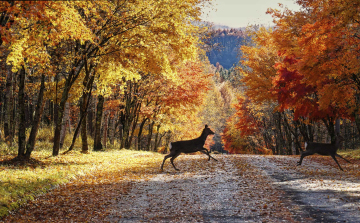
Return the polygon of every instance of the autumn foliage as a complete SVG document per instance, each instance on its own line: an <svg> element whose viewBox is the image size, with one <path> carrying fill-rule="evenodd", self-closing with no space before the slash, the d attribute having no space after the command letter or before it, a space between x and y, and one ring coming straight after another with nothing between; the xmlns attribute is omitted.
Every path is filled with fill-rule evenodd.
<svg viewBox="0 0 360 223"><path fill-rule="evenodd" d="M208 86L209 73L204 72L206 61L201 57L200 40L204 28L194 24L200 19L201 9L211 1L206 0L195 0L137 1L122 0L118 1L4 1L0 3L1 21L0 27L1 73L1 85L4 92L4 138L11 145L18 134L18 159L29 159L35 146L37 128L47 119L48 124L53 124L53 156L57 156L63 148L66 129L72 129L73 139L66 152L72 151L79 134L82 142L81 151L87 154L92 146L94 150L105 149L108 139L113 146L115 139L119 139L121 148L137 147L138 149L157 150L166 135L177 131L179 138L189 133L192 137L202 124L198 119L189 132L182 124L191 118L196 119L197 108L201 105ZM26 136L26 129L31 127L32 134ZM14 114L19 117L19 123L14 122ZM95 140L93 146L87 141L92 138Z"/></svg>
<svg viewBox="0 0 360 223"><path fill-rule="evenodd" d="M238 119L236 128L240 135L249 136L255 136L252 126L258 126L258 119L249 119L249 114L253 114L260 110L264 111L264 106L267 107L267 114L273 117L269 119L265 116L263 126L256 130L263 132L254 142L258 142L277 153L287 153L292 151L291 143L294 137L296 148L300 149L300 142L304 140L313 140L315 123L324 123L328 135L334 140L335 132L335 120L344 119L355 121L356 126L360 130L359 113L359 101L358 96L360 87L359 83L359 40L358 36L359 20L358 10L360 6L359 1L347 0L333 0L329 1L311 0L298 0L297 2L302 8L298 11L292 11L288 9L268 9L268 13L273 16L275 24L274 29L269 29L253 27L248 33L252 38L252 44L242 47L243 57L241 71L246 88L244 88L243 94L247 99L239 102L235 108L238 113L234 114ZM253 105L251 111L244 112L249 103ZM268 137L273 130L275 137Z"/></svg>

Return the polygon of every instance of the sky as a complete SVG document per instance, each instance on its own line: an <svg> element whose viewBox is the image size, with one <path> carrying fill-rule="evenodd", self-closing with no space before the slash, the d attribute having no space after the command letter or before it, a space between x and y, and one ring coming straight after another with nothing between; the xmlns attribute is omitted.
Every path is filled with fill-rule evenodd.
<svg viewBox="0 0 360 223"><path fill-rule="evenodd" d="M266 26L273 26L271 15L266 14L267 8L276 8L280 9L278 3L282 3L282 4L290 9L294 10L298 10L299 6L292 0L213 0L213 11L208 8L204 9L202 19L208 21L218 24L225 25L233 28L244 27L251 25L258 24L262 24Z"/></svg>

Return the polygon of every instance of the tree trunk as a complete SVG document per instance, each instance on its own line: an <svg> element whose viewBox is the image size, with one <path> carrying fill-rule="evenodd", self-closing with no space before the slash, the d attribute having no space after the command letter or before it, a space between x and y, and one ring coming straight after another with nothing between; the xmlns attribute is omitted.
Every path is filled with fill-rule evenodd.
<svg viewBox="0 0 360 223"><path fill-rule="evenodd" d="M108 112L105 112L104 116L103 127L103 131L102 144L105 149L107 145L108 125L108 120L109 116Z"/></svg>
<svg viewBox="0 0 360 223"><path fill-rule="evenodd" d="M156 130L157 130L155 135L154 146L154 150L156 153L158 146L158 140L160 141L162 139L160 137L160 140L159 140L159 136L160 124L156 126Z"/></svg>
<svg viewBox="0 0 360 223"><path fill-rule="evenodd" d="M292 128L291 127L287 118L285 114L284 116L284 119L285 127L290 131L293 136L293 138L295 141L296 142L292 143L291 144L292 151L295 151L295 154L292 155L299 155L301 150L301 145L299 141L299 136L298 131L297 122L293 121L294 129Z"/></svg>
<svg viewBox="0 0 360 223"><path fill-rule="evenodd" d="M65 111L63 120L62 125L60 140L60 148L64 147L63 146L66 134L66 125L69 119L70 107L70 105L68 101L65 105ZM70 126L69 127L70 129Z"/></svg>
<svg viewBox="0 0 360 223"><path fill-rule="evenodd" d="M90 100L89 105L88 111L87 114L88 114L87 119L88 135L90 135L92 138L94 134L94 126L93 122L94 116L94 98L92 97L88 100Z"/></svg>
<svg viewBox="0 0 360 223"><path fill-rule="evenodd" d="M72 151L79 133L80 129L82 129L82 125L84 118L86 118L87 114L86 112L87 110L88 104L89 106L89 102L88 100L86 106L85 104L85 108L83 107L84 105L84 100L81 100L80 107L80 116L78 124L76 128L73 136L72 143L67 151L63 153L65 154L71 151L71 149ZM82 153L88 153L88 150L86 150L82 149ZM86 133L86 126L85 124L85 135ZM91 97L91 90L89 93ZM86 146L87 144L87 137L86 140ZM84 145L84 142L82 142L82 145ZM86 120L85 121L84 121L86 125ZM84 141L83 135L82 138Z"/></svg>
<svg viewBox="0 0 360 223"><path fill-rule="evenodd" d="M115 134L116 130L115 132L115 126L116 114L114 114L114 115L111 119L110 117L109 123L110 127L109 128L109 140L111 145L114 145Z"/></svg>
<svg viewBox="0 0 360 223"><path fill-rule="evenodd" d="M19 77L19 90L18 95L19 111L19 115L18 144L18 158L24 157L25 153L26 135L26 127L25 108L25 94L24 90L25 86L25 69L23 66L21 70L20 68Z"/></svg>
<svg viewBox="0 0 360 223"><path fill-rule="evenodd" d="M60 101L60 105L57 107L58 109L57 113L56 111L57 116L54 134L54 138L53 151L52 155L56 157L59 153L60 147L60 139L63 116L64 116L65 105L67 101L69 94L71 88L81 71L85 64L82 59L81 60L75 61L73 67L76 68L71 70L64 84L64 88L62 94L61 100Z"/></svg>
<svg viewBox="0 0 360 223"><path fill-rule="evenodd" d="M81 124L82 116L80 115L79 121L75 129L73 136L72 142L68 150L63 153L65 154L73 150L74 146L76 142L76 140L78 136L80 130Z"/></svg>
<svg viewBox="0 0 360 223"><path fill-rule="evenodd" d="M71 85L70 78L68 78L65 83L63 92L62 97L60 102L60 106L58 106L57 113L57 117L54 134L54 138L53 151L52 155L55 156L59 155L60 145L60 139L62 123L65 107L66 102L68 98L68 96L70 89Z"/></svg>
<svg viewBox="0 0 360 223"><path fill-rule="evenodd" d="M299 130L301 134L306 142L313 142L314 138L314 128L311 121L310 124L304 124L305 120L299 120L301 121L297 121L297 122L299 126Z"/></svg>
<svg viewBox="0 0 360 223"><path fill-rule="evenodd" d="M9 67L6 82L6 88L5 92L6 98L5 119L4 126L4 133L5 141L9 143L10 147L11 147L13 140L12 129L11 131L14 121L13 112L14 108L13 91L13 74L10 68Z"/></svg>
<svg viewBox="0 0 360 223"><path fill-rule="evenodd" d="M325 119L324 117L323 121L328 131L328 133L331 139L331 143L335 143L336 139L335 138L335 126L333 118L329 118Z"/></svg>
<svg viewBox="0 0 360 223"><path fill-rule="evenodd" d="M93 149L94 151L98 151L102 150L101 135L101 122L103 114L104 98L101 94L100 96L99 94L98 99L96 114L95 130L94 141L94 145Z"/></svg>
<svg viewBox="0 0 360 223"><path fill-rule="evenodd" d="M360 115L358 109L356 109L356 111L354 113L356 127L358 131L358 135L360 135Z"/></svg>
<svg viewBox="0 0 360 223"><path fill-rule="evenodd" d="M82 148L81 152L84 153L88 153L87 133L87 123L86 106L88 99L89 101L87 93L85 93L82 98L82 101L80 111L81 115L83 118L81 121L81 132L82 144Z"/></svg>
<svg viewBox="0 0 360 223"><path fill-rule="evenodd" d="M154 121L152 123L148 125L149 129L148 139L147 146L147 151L151 151L151 143L152 135L153 131Z"/></svg>
<svg viewBox="0 0 360 223"><path fill-rule="evenodd" d="M45 75L42 75L41 78L41 82L40 89L36 105L35 110L34 118L33 119L32 126L29 138L28 139L26 147L26 152L25 156L28 160L30 158L31 154L34 149L35 146L37 133L38 129L41 119L43 111L44 106L43 99L45 87Z"/></svg>
<svg viewBox="0 0 360 223"><path fill-rule="evenodd" d="M141 123L139 128L138 139L137 138L138 142L138 150L140 151L142 148L142 141L141 143L142 136L141 138L142 134L143 128L145 124L148 119L149 118L145 118Z"/></svg>
<svg viewBox="0 0 360 223"><path fill-rule="evenodd" d="M130 149L133 139L136 127L138 122L139 116L137 113L138 109L135 109L134 113L133 115L137 117L133 118L133 123L130 136L125 146L125 148ZM136 106L140 107L141 106L139 102L139 105Z"/></svg>

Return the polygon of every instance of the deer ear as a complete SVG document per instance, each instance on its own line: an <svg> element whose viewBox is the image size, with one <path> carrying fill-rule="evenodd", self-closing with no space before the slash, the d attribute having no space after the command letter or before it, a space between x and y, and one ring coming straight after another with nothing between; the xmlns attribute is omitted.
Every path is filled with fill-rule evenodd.
<svg viewBox="0 0 360 223"><path fill-rule="evenodd" d="M208 125L206 123L205 128L208 128Z"/></svg>

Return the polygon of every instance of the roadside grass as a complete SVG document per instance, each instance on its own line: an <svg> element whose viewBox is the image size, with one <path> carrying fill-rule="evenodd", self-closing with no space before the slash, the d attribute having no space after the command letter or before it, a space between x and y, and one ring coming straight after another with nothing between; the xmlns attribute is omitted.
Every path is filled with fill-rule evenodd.
<svg viewBox="0 0 360 223"><path fill-rule="evenodd" d="M339 151L339 155L340 155L344 157L356 160L360 160L360 147L359 149L351 150L343 150Z"/></svg>
<svg viewBox="0 0 360 223"><path fill-rule="evenodd" d="M15 147L10 148L4 143L0 143L0 219L7 215L9 212L17 209L22 205L53 188L69 182L75 181L80 177L85 175L115 177L113 175L128 171L133 172L142 171L151 166L155 167L159 165L163 157L161 154L150 152L113 149L120 146L115 145L105 151L99 152L91 152L87 154L80 153L80 139L78 139L77 145L73 151L65 155L60 155L56 157L51 157L52 149L51 139L42 135L44 130L40 130L40 136L36 146L35 150L32 154L30 162L25 164L13 163L8 161L15 157L17 151ZM65 141L64 148L68 148L71 142L70 134ZM94 177L94 179L105 180L100 178ZM60 152L64 152L67 149L64 149Z"/></svg>

